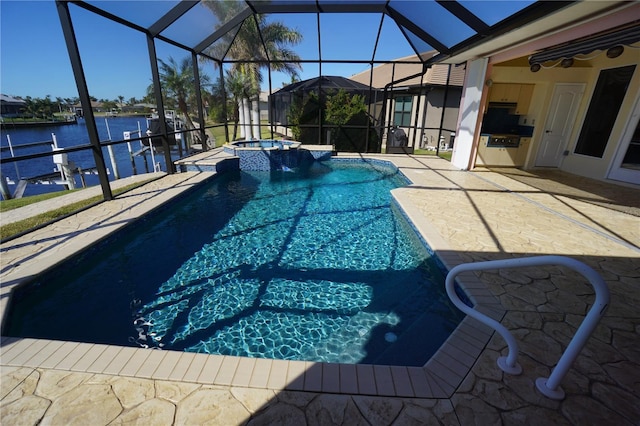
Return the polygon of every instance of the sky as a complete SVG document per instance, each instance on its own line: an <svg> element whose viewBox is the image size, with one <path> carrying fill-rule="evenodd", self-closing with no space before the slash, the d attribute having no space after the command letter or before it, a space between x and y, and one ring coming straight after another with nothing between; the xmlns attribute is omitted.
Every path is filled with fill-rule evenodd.
<svg viewBox="0 0 640 426"><path fill-rule="evenodd" d="M48 95L53 99L77 97L77 90L54 0L0 0L0 90L3 94L24 97L28 96L43 98ZM141 100L152 81L145 35L85 10L71 4L70 9L90 94L96 98L113 100L121 96L126 100L134 97ZM380 21L380 14L321 14L321 26L323 59L370 59L372 54ZM315 14L282 14L270 17L302 33L303 41L292 49L303 59L318 59L318 40ZM415 54L392 20L384 18L376 59L390 60ZM116 11L126 6L135 19L141 19L150 24L176 3L169 1L91 1L96 4ZM209 20L201 19L207 11L194 9L171 35L177 40L192 44L211 32L208 26ZM368 69L366 64L328 64L323 64L322 74L349 76ZM179 60L190 55L184 50L158 40L156 46L158 58L166 60L170 57ZM299 77L303 80L319 76L318 64L304 64ZM272 87L273 91L292 81L288 75L272 73ZM213 82L220 73L211 63L203 63L202 68ZM268 90L268 75L265 70L262 90ZM513 2L500 2L505 6Z"/></svg>

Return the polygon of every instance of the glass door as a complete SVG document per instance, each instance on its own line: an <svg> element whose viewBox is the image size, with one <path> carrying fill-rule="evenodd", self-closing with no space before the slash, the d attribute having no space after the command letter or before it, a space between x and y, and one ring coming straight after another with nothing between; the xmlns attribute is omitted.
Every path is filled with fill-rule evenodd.
<svg viewBox="0 0 640 426"><path fill-rule="evenodd" d="M609 178L636 184L640 186L640 98L636 103L624 133L621 139L621 143L614 159L612 168L609 174Z"/></svg>

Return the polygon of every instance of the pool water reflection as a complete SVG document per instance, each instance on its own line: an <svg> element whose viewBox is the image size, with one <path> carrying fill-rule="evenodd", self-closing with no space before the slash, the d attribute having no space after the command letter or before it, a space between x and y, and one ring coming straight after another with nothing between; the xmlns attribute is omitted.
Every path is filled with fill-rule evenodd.
<svg viewBox="0 0 640 426"><path fill-rule="evenodd" d="M66 268L65 276L48 277L21 291L10 317L10 335L135 345L230 355L331 362L403 365L424 365L463 317L449 303L444 290L444 275L426 248L391 201L390 190L407 183L394 169L375 162L349 162L333 160L288 172L240 172L221 175L195 193Z"/></svg>

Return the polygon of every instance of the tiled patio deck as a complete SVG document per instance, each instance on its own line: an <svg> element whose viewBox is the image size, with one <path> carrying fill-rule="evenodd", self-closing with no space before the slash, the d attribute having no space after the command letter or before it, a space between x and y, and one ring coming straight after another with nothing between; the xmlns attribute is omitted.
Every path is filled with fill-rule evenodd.
<svg viewBox="0 0 640 426"><path fill-rule="evenodd" d="M393 192L396 199L432 247L450 267L461 261L489 260L543 254L567 255L587 263L602 275L611 290L611 306L562 384L567 396L562 402L544 398L534 387L536 377L547 377L594 299L592 289L576 273L557 267L493 271L465 278L478 304L499 302L488 310L518 338L523 373L519 376L504 375L496 366L497 356L507 354L503 339L472 322L465 324L436 361L420 370L245 359L39 340L2 338L2 372L0 412L3 424L294 424L630 424L640 424L640 204L640 190L593 182L561 174L562 184L542 173L535 174L513 170L462 172L441 159L415 156L375 156L395 163L414 184ZM118 199L21 238L2 245L2 311L6 306L9 289L21 278L54 263L62 254L79 248L143 213L149 207L206 178L207 173L184 173L157 180Z"/></svg>

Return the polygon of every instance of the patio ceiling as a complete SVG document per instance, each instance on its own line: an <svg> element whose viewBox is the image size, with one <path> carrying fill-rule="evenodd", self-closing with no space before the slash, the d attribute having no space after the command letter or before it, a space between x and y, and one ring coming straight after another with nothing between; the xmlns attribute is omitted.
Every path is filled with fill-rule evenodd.
<svg viewBox="0 0 640 426"><path fill-rule="evenodd" d="M302 62L342 62L384 63L397 58L381 52L379 47L385 39L408 45L415 56L405 60L427 65L445 60L532 22L575 4L569 1L536 1L428 0L229 0L222 1L198 0L105 1L101 0L75 1L71 3L193 53L207 57L219 63L244 62L254 60L250 58L229 57L230 47L236 40L235 36L243 25L256 25L255 16L264 15L266 21L300 22L306 33L316 37L317 49L301 57ZM362 44L362 57L340 57L340 50L335 41L335 33L344 24L357 27L366 38L354 42ZM219 9L224 9L224 16L216 15L211 8L212 4ZM435 55L419 55L430 51L437 51Z"/></svg>

